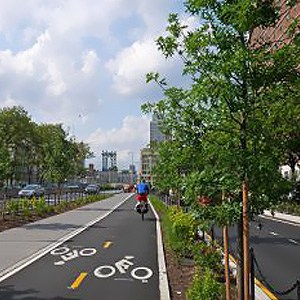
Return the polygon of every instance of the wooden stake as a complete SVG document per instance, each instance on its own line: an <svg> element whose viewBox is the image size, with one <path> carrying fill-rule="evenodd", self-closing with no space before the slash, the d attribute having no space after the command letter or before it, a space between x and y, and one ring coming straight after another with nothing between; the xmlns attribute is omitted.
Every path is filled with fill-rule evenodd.
<svg viewBox="0 0 300 300"><path fill-rule="evenodd" d="M226 300L230 300L230 279L229 260L229 251L228 232L228 226L224 226L223 228L223 232L224 250L225 270L225 277L226 295Z"/></svg>
<svg viewBox="0 0 300 300"><path fill-rule="evenodd" d="M247 182L248 181L244 180L242 190L243 188L243 244L244 274L244 300L249 300L249 233L248 214L247 216L248 209L248 205L247 201L248 195L248 189Z"/></svg>

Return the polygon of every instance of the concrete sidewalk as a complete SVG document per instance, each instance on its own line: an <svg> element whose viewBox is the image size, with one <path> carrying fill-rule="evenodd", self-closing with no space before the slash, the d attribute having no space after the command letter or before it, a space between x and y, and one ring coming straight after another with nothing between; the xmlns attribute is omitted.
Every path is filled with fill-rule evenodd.
<svg viewBox="0 0 300 300"><path fill-rule="evenodd" d="M104 200L90 204L80 208L76 209L32 223L19 227L0 232L0 247L1 251L0 260L0 282L32 262L50 251L67 240L78 234L93 224L99 221L128 199L133 194L125 194L121 193Z"/></svg>
<svg viewBox="0 0 300 300"><path fill-rule="evenodd" d="M278 220L287 221L296 224L300 224L300 217L298 216L291 215L277 212L274 212L274 215L272 215L271 211L267 210L265 210L263 216L264 216Z"/></svg>

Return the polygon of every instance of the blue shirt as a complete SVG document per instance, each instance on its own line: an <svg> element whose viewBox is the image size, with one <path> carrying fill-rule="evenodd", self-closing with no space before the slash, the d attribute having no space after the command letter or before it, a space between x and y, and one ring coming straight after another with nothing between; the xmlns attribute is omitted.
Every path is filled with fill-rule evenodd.
<svg viewBox="0 0 300 300"><path fill-rule="evenodd" d="M145 183L139 183L137 186L137 192L138 194L142 194L149 193L149 188L147 184Z"/></svg>

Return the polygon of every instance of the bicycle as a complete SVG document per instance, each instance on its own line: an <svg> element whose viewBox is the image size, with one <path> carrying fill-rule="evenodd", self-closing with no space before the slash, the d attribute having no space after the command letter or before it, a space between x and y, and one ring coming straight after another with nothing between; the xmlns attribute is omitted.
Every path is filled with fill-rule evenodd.
<svg viewBox="0 0 300 300"><path fill-rule="evenodd" d="M136 199L138 202L136 206L136 210L142 217L142 221L144 221L144 216L148 211L149 210L148 205L148 196L146 193L145 195L137 194L136 197Z"/></svg>

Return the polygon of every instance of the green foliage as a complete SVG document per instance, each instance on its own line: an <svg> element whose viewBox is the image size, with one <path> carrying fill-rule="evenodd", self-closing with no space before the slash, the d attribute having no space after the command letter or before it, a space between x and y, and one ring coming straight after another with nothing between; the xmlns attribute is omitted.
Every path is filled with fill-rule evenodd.
<svg viewBox="0 0 300 300"><path fill-rule="evenodd" d="M21 179L21 168L29 168L29 166L34 160L34 125L27 112L22 107L16 106L11 108L4 108L0 109L0 145L1 143L0 152L0 167L4 173L1 175L2 179L19 180Z"/></svg>
<svg viewBox="0 0 300 300"><path fill-rule="evenodd" d="M42 217L46 214L48 210L47 209L47 204L44 197L38 199L34 199L33 202L33 206L34 210L37 215Z"/></svg>
<svg viewBox="0 0 300 300"><path fill-rule="evenodd" d="M20 204L19 200L15 200L13 199L8 201L7 200L6 207L6 208L9 214L16 215L19 213L20 209Z"/></svg>
<svg viewBox="0 0 300 300"><path fill-rule="evenodd" d="M101 184L101 189L102 191L113 190L113 189L112 185L108 184L103 184L102 186Z"/></svg>
<svg viewBox="0 0 300 300"><path fill-rule="evenodd" d="M200 267L202 270L205 269L209 269L219 276L223 273L223 266L221 262L222 256L220 250L217 249L217 247L211 245L207 245L206 243L200 241L194 245L193 252L196 265Z"/></svg>
<svg viewBox="0 0 300 300"><path fill-rule="evenodd" d="M167 231L168 238L167 238L169 245L174 252L179 257L191 256L196 234L196 229L197 229L195 220L191 214L185 213L180 209L176 207L171 207L168 211L168 220L169 222L168 226Z"/></svg>
<svg viewBox="0 0 300 300"><path fill-rule="evenodd" d="M170 136L170 140L158 145L159 157L155 173L157 180L156 186L164 192L170 188L184 194L186 204L197 208L197 198L202 195L213 198L213 206L205 210L197 209L197 213L207 219L207 223L230 224L235 222L240 212L242 182L247 181L249 189L249 217L258 214L275 204L284 192L286 183L278 170L282 162L292 155L297 158L300 106L300 78L297 70L300 63L300 50L296 30L291 29L289 44L279 41L280 47L275 48L267 41L262 41L259 34L255 35L257 28L273 25L279 20L278 7L274 7L273 1L244 0L228 1L187 0L185 4L187 13L202 19L199 26L191 29L183 25L176 14L170 14L167 34L157 39L157 46L165 57L180 55L184 62L183 75L190 76L191 84L187 89L168 86L166 80L156 72L147 74L147 81L154 81L163 89L164 97L156 103L151 102L143 105L143 112L156 114L161 117L161 130ZM221 203L221 193L226 193L225 203Z"/></svg>
<svg viewBox="0 0 300 300"><path fill-rule="evenodd" d="M212 226L216 225L220 227L227 225L232 225L236 223L241 213L241 203L238 201L225 201L215 205L210 205L206 206L198 205L194 207L194 217L197 219L198 225L201 230L208 231Z"/></svg>
<svg viewBox="0 0 300 300"><path fill-rule="evenodd" d="M9 173L11 160L10 159L10 154L7 148L0 142L0 181L5 179L8 177Z"/></svg>
<svg viewBox="0 0 300 300"><path fill-rule="evenodd" d="M32 214L32 209L31 200L24 198L26 199L19 200L21 209L23 214L25 217L26 218L30 217Z"/></svg>
<svg viewBox="0 0 300 300"><path fill-rule="evenodd" d="M80 175L84 173L84 166L82 162L85 158L89 158L92 155L88 146L83 143L77 143L74 138L69 138L61 124L51 125L53 124L43 124L39 125L33 122L27 111L23 107L16 106L11 108L7 107L0 109L0 180L13 180L20 181L24 180L24 170L28 177L32 176L33 172L37 169L40 176L37 181L41 181L47 179L51 181L60 183L66 178L76 175Z"/></svg>
<svg viewBox="0 0 300 300"><path fill-rule="evenodd" d="M283 213L292 214L290 215L300 216L300 204L296 202L290 201L282 201L284 202L280 202L273 207L272 210Z"/></svg>
<svg viewBox="0 0 300 300"><path fill-rule="evenodd" d="M186 296L188 300L213 300L220 299L224 289L223 290L222 284L217 281L216 277L213 272L209 269L205 269L203 273L201 272L199 268L197 268L195 273L193 281L191 286L188 290Z"/></svg>
<svg viewBox="0 0 300 300"><path fill-rule="evenodd" d="M163 214L167 213L168 208L159 198L155 196L151 196L151 202L153 205L155 209L159 214Z"/></svg>

